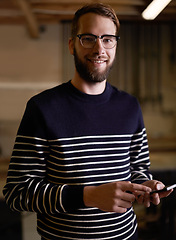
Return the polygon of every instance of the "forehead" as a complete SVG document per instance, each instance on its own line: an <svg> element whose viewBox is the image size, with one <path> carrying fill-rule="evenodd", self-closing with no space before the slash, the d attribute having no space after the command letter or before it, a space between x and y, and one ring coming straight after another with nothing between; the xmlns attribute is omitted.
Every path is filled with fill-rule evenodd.
<svg viewBox="0 0 176 240"><path fill-rule="evenodd" d="M114 35L116 32L116 27L113 21L107 17L102 16L94 13L88 13L80 17L79 21L79 25L78 32L79 34L86 33L91 33L97 35L110 34Z"/></svg>

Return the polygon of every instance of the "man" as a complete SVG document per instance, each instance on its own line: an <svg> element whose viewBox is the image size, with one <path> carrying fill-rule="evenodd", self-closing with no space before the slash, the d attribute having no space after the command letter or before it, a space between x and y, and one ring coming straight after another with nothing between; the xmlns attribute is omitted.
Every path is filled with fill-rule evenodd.
<svg viewBox="0 0 176 240"><path fill-rule="evenodd" d="M135 200L148 207L150 203L159 204L160 198L169 195L171 191L149 195L152 190L163 188L164 184L155 180L151 180L151 175L148 170L150 164L149 160L147 140L141 112L139 105L135 98L111 86L107 81L108 74L114 62L118 38L119 22L114 12L110 7L100 4L91 4L77 11L73 20L72 31L72 37L69 41L70 53L74 55L75 65L75 74L71 81L37 95L30 99L19 128L9 168L7 182L4 191L7 204L13 209L19 211L35 211L37 215L37 229L43 239L97 239L132 239L137 239L137 227L135 214L133 210L132 205Z"/></svg>

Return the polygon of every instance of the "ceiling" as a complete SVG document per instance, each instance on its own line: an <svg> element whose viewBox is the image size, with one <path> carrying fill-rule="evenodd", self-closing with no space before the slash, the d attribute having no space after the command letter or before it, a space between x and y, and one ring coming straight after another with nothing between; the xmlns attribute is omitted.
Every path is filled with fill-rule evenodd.
<svg viewBox="0 0 176 240"><path fill-rule="evenodd" d="M104 0L98 1L84 0L84 3L82 4L80 0L0 0L0 24L25 24L30 32L31 37L35 38L39 37L39 26L41 25L57 23L57 22L65 20L71 20L75 11L80 7L84 4L95 2L99 2L106 3L112 6L115 10L119 19L123 21L143 20L141 16L142 11L145 9L152 0ZM155 20L156 21L176 21L176 0L172 0L171 2Z"/></svg>

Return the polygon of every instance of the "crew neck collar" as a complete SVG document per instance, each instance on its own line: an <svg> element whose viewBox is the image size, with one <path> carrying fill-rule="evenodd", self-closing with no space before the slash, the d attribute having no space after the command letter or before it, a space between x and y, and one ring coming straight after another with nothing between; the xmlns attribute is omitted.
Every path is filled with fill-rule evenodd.
<svg viewBox="0 0 176 240"><path fill-rule="evenodd" d="M92 103L92 102L95 103L100 103L108 101L110 96L112 87L111 86L107 81L106 83L105 90L100 94L92 95L94 94L87 94L79 90L75 87L73 85L70 80L68 83L68 85L70 92L74 97L78 98L82 101L84 101Z"/></svg>

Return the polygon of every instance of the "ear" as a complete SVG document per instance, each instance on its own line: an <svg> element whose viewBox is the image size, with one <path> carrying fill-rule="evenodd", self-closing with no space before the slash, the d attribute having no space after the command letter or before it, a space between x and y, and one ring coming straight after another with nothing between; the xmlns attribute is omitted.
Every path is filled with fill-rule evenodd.
<svg viewBox="0 0 176 240"><path fill-rule="evenodd" d="M74 41L71 37L69 40L69 48L70 54L72 54L73 56L74 52Z"/></svg>

